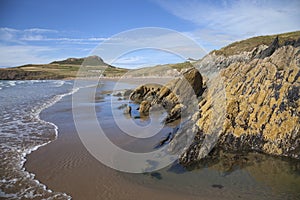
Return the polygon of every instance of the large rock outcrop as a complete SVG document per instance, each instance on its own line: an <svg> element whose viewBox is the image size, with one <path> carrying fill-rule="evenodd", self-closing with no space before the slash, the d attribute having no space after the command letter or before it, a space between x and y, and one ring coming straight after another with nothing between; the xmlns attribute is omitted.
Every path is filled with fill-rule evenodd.
<svg viewBox="0 0 300 200"><path fill-rule="evenodd" d="M227 64L223 67L212 68L216 71L219 70L216 77L211 76L202 99L199 103L199 113L195 113L194 121L197 125L192 128L197 129L194 141L180 158L182 164L187 165L219 151L240 152L256 151L274 155L286 156L299 159L300 157L300 99L300 49L294 41L291 45L286 44L278 48L278 37L268 48L260 47L260 50L255 49L251 52L245 52L238 56L232 56L228 58L221 56L220 60ZM240 58L233 61L233 57ZM202 63L202 67L208 64ZM176 136L173 142L176 143ZM243 60L241 55L245 55ZM252 55L254 51L256 55Z"/></svg>
<svg viewBox="0 0 300 200"><path fill-rule="evenodd" d="M141 87L136 89L130 98L142 103L143 107L141 111L148 110L155 104L161 104L169 112L165 122L171 122L189 113L188 119L184 122L169 144L169 153L180 153L180 149L184 149L179 160L182 165L189 165L206 158L214 159L224 152L239 153L255 151L272 155L283 156L300 159L300 99L300 52L299 39L282 41L276 37L269 45L262 44L255 47L251 50L232 55L227 55L212 53L195 63L196 68L191 69L184 73L185 82L178 78L171 81L165 85L152 90ZM192 88L198 99L190 100L190 92L181 92L187 90L188 86ZM196 100L199 109L191 109L187 106L192 104ZM205 86L203 86L203 79L205 79Z"/></svg>
<svg viewBox="0 0 300 200"><path fill-rule="evenodd" d="M191 109L192 105L197 105L197 97L202 93L203 89L203 80L201 75L198 70L194 68L190 68L183 73L181 77L174 79L163 86L158 84L150 84L142 85L134 90L130 97L131 100L137 103L140 103L139 111L141 115L148 115L150 108L158 104L162 106L167 111L168 115L165 120L166 124L172 122L180 118L184 112L186 112Z"/></svg>

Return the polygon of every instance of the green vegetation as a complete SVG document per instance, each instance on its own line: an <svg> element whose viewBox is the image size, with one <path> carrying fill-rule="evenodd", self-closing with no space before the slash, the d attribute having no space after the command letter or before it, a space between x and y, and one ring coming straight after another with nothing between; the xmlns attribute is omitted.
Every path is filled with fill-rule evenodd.
<svg viewBox="0 0 300 200"><path fill-rule="evenodd" d="M179 72L183 69L190 68L194 66L189 62L187 60L186 62L173 64L169 64L169 68L170 67L177 70Z"/></svg>
<svg viewBox="0 0 300 200"><path fill-rule="evenodd" d="M270 45L274 39L278 36L280 46L281 45L282 45L287 41L292 40L296 40L300 38L300 31L296 31L296 32L285 33L276 35L271 35L254 37L252 38L236 42L233 43L227 46L222 48L219 50L214 50L213 52L217 55L223 55L228 56L238 54L245 51L250 51L254 49L256 47L263 44L268 45Z"/></svg>
<svg viewBox="0 0 300 200"><path fill-rule="evenodd" d="M174 76L178 75L178 71L179 72L183 69L190 68L194 66L189 62L187 61L182 63L169 64L159 65L148 67L146 67L138 69L130 70L128 74L130 76L136 77L147 76Z"/></svg>
<svg viewBox="0 0 300 200"><path fill-rule="evenodd" d="M108 77L112 77L121 76L126 73L128 69L119 68L105 64L101 58L94 56L86 58L70 58L65 60L59 61L55 61L49 64L38 65L34 65L30 64L17 67L4 69L0 69L0 79L5 80L9 80L14 79L18 80L35 79L39 80L42 79L70 79L78 77L98 77L101 75ZM84 66L82 66L82 62L84 62ZM79 73L77 72L81 69Z"/></svg>
<svg viewBox="0 0 300 200"><path fill-rule="evenodd" d="M80 65L84 62L84 58L68 58L68 59L60 61L56 61L49 63L52 64L67 64Z"/></svg>

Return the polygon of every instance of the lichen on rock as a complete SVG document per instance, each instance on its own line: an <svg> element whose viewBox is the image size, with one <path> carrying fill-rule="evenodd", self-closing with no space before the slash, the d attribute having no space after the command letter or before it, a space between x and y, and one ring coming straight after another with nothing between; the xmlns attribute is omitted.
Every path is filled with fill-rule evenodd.
<svg viewBox="0 0 300 200"><path fill-rule="evenodd" d="M300 159L300 121L299 92L300 82L299 78L300 68L300 48L289 45L278 47L278 41L274 41L267 52L261 51L259 56L255 56L251 59L246 58L233 62L224 68L220 69L220 77L217 79L210 78L209 82L216 82L222 79L224 83L208 85L207 92L203 94L203 98L199 105L199 117L196 123L199 129L195 137L195 143L181 156L180 161L182 164L187 165L204 157L202 151L206 137L211 134L212 127L216 128L215 113L215 106L223 102L216 102L218 98L212 94L212 91L224 88L226 98L225 102L225 116L224 120L219 122L222 127L222 130L218 137L214 147L215 151L222 150L233 152L254 151L262 152L267 154L285 156Z"/></svg>
<svg viewBox="0 0 300 200"><path fill-rule="evenodd" d="M300 39L286 42L276 38L269 46L262 44L247 52L240 52L235 55L218 55L213 52L199 61L195 63L195 68L190 69L183 73L183 77L174 79L163 86L154 87L145 85L139 87L131 94L130 99L140 103L140 112L147 113L153 105L160 104L169 113L164 122L169 123L188 114L189 118L182 125L169 144L169 150L172 154L183 148L184 150L179 159L180 164L188 165L208 157L217 157L221 152L242 153L254 151L277 156L285 156L300 159L300 108L299 104L300 90L300 48L299 44ZM191 107L196 101L197 109ZM192 99L193 94L196 98Z"/></svg>
<svg viewBox="0 0 300 200"><path fill-rule="evenodd" d="M198 101L197 98L203 91L203 80L201 75L198 70L194 68L190 68L183 73L181 77L176 78L170 81L164 85L154 84L150 84L142 85L137 88L131 93L130 98L133 101L140 104L139 112L143 115L148 115L150 108L157 104L161 104L168 114L164 121L167 123L173 122L179 119L184 113L191 112L193 113Z"/></svg>

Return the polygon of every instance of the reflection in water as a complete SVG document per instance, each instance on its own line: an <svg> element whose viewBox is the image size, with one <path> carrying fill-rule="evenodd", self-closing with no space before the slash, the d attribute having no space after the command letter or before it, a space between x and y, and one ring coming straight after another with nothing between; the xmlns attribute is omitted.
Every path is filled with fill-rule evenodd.
<svg viewBox="0 0 300 200"><path fill-rule="evenodd" d="M152 173L136 174L119 173L121 177L136 184L140 184L159 190L168 190L174 193L186 194L187 199L198 199L198 197L209 197L209 199L300 199L300 161L286 158L270 156L258 153L244 153L212 152L210 156L195 164L186 168L176 163L168 167ZM158 142L163 138L167 138L170 131L174 130L174 127L165 127L161 133L149 139L134 141L129 138L128 140L118 131L112 131L109 136L111 140L117 143L125 149L141 152L146 151L153 150ZM126 115L122 115L122 110L117 108L127 102L121 101L114 101L114 108L119 112L119 116L126 119ZM127 120L135 120L137 124L143 125L147 125L149 122L147 118L140 119L140 118L129 117ZM111 120L110 113L102 110L107 120ZM133 116L138 115L135 105L130 105L134 108ZM102 124L106 120L102 118ZM113 130L111 126L109 130Z"/></svg>
<svg viewBox="0 0 300 200"><path fill-rule="evenodd" d="M177 163L171 166L155 172L142 174L121 174L125 179L137 184L142 184L148 187L160 190L168 190L172 192L184 194L188 199L194 197L208 197L212 199L300 199L300 165L299 161L282 158L273 157L258 153L238 154L224 153L217 158L212 160L204 160L188 168L185 168Z"/></svg>
<svg viewBox="0 0 300 200"><path fill-rule="evenodd" d="M297 160L286 158L282 158L256 153L241 154L221 153L220 156L213 159L209 158L198 163L186 169L187 171L200 170L207 168L219 171L222 176L230 176L230 174L236 171L242 170L246 172L258 182L263 184L269 187L276 193L292 193L300 195L300 162ZM176 173L176 170L171 170L177 167L171 167L170 170Z"/></svg>

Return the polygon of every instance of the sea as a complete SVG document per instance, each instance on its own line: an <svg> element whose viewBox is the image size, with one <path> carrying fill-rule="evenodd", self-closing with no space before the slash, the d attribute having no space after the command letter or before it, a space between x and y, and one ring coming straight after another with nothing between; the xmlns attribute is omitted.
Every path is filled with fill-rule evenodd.
<svg viewBox="0 0 300 200"><path fill-rule="evenodd" d="M42 197L45 199L70 199L71 197L67 194L52 191L35 179L35 175L28 172L24 169L24 164L26 160L26 155L56 139L57 135L57 128L55 124L40 119L39 115L41 111L57 102L63 97L72 94L80 88L73 88L73 82L60 80L30 80L28 81L0 81L0 161L0 197L10 199L37 198Z"/></svg>

